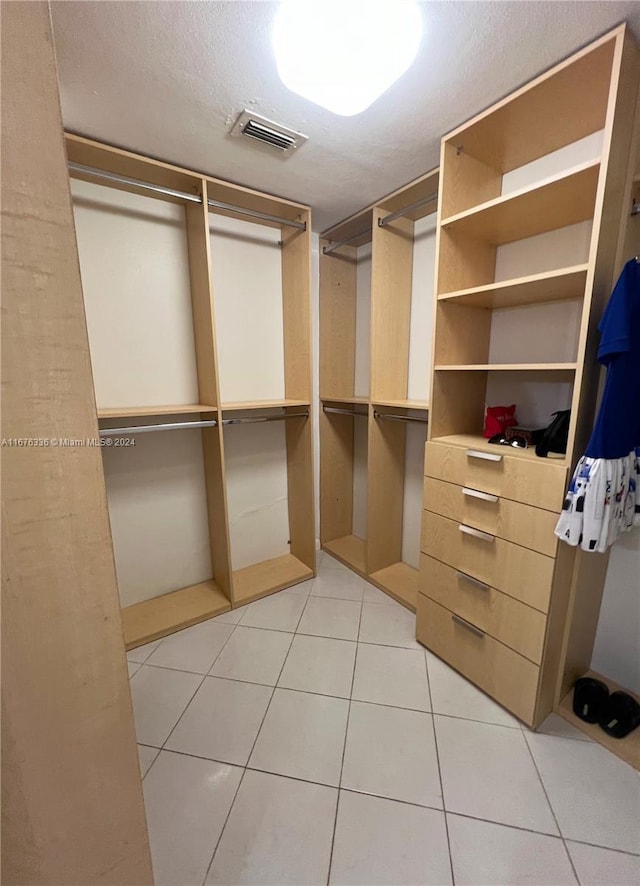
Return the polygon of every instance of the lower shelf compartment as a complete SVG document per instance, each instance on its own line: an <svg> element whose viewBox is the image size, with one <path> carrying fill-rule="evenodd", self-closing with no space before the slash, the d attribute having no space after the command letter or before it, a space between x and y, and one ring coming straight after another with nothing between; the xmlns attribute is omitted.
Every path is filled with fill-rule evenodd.
<svg viewBox="0 0 640 886"><path fill-rule="evenodd" d="M213 580L209 580L142 602L127 607L122 610L122 618L125 644L127 651L228 611L232 608L230 602Z"/></svg>
<svg viewBox="0 0 640 886"><path fill-rule="evenodd" d="M323 543L323 549L365 578L368 578L366 570L366 541L354 535L348 535Z"/></svg>
<svg viewBox="0 0 640 886"><path fill-rule="evenodd" d="M371 574L368 580L413 612L416 612L419 571L403 562L398 562L388 567Z"/></svg>
<svg viewBox="0 0 640 886"><path fill-rule="evenodd" d="M598 724L588 724L575 715L572 704L573 700L573 688L560 703L556 712L575 727L635 768L640 771L640 727L638 727L626 737L622 739L613 738L603 731ZM589 671L582 676L596 679L605 683L612 692L625 688L596 672ZM638 702L640 697L630 693Z"/></svg>
<svg viewBox="0 0 640 886"><path fill-rule="evenodd" d="M243 568L233 572L234 606L242 605L295 584L311 579L314 575L314 571L290 553Z"/></svg>

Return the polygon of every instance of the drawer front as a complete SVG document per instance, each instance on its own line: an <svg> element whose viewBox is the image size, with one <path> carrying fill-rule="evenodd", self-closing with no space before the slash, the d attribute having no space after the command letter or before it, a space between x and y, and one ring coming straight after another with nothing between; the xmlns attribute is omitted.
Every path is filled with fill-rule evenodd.
<svg viewBox="0 0 640 886"><path fill-rule="evenodd" d="M546 618L544 614L430 557L422 553L419 580L419 590L434 601L456 613L511 649L521 654L536 664L541 664L545 636Z"/></svg>
<svg viewBox="0 0 640 886"><path fill-rule="evenodd" d="M539 676L538 667L488 635L473 632L466 626L454 620L454 614L422 594L418 594L417 615L417 640L475 684L516 716L529 725L533 724Z"/></svg>
<svg viewBox="0 0 640 886"><path fill-rule="evenodd" d="M567 468L546 459L535 460L504 454L506 447L494 446L496 452L488 452L429 442L426 444L425 475L462 486L469 487L559 513L563 503Z"/></svg>
<svg viewBox="0 0 640 886"><path fill-rule="evenodd" d="M521 601L543 612L548 611L555 560L551 558L491 535L482 533L478 536L479 531L425 510L422 519L421 551Z"/></svg>
<svg viewBox="0 0 640 886"><path fill-rule="evenodd" d="M559 516L555 513L503 498L483 491L448 483L429 477L424 478L423 507L457 522L466 524L551 557L556 555L558 539L553 533Z"/></svg>

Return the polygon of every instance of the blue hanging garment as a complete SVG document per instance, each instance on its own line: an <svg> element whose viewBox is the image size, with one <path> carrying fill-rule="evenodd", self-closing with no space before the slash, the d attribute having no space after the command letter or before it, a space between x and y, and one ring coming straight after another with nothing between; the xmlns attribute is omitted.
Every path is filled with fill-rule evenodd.
<svg viewBox="0 0 640 886"><path fill-rule="evenodd" d="M640 261L636 258L627 262L618 280L599 325L600 339L598 359L607 369L604 393L594 428L584 456L579 461L572 479L555 532L561 540L588 551L603 552L614 542L620 532L629 530L635 522L640 524Z"/></svg>

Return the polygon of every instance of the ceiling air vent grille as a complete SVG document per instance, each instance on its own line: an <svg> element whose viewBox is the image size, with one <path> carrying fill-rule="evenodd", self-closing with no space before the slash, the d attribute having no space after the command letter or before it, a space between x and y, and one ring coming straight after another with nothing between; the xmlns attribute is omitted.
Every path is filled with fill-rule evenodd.
<svg viewBox="0 0 640 886"><path fill-rule="evenodd" d="M237 119L231 131L231 135L242 135L278 149L284 153L291 153L307 140L307 136L251 112L244 110Z"/></svg>

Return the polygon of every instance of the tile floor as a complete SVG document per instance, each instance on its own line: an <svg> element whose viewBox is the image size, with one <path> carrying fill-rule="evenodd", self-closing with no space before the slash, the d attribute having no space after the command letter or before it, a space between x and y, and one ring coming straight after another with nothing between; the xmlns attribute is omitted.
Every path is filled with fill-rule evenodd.
<svg viewBox="0 0 640 886"><path fill-rule="evenodd" d="M414 616L328 556L321 554L318 578L133 651L128 656L156 886L351 884L390 886L457 884L614 886L640 883L640 777L629 767L554 715L534 734L418 644L414 638Z"/></svg>

